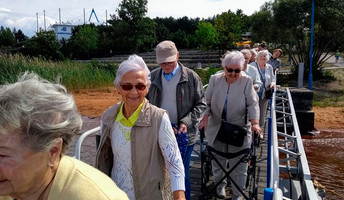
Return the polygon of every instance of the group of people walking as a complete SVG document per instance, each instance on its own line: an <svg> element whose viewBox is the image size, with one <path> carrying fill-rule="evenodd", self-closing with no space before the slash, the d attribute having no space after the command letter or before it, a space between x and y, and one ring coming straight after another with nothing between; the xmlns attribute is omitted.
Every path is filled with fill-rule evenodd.
<svg viewBox="0 0 344 200"><path fill-rule="evenodd" d="M101 117L100 128L100 143L97 151L95 168L66 155L65 152L74 136L79 133L82 121L72 97L61 84L49 82L32 73L26 73L15 83L0 86L0 199L164 199L191 199L191 187L189 173L191 154L198 138L200 129L204 129L208 144L219 151L233 153L250 147L253 133L261 134L268 100L267 91L275 86L275 73L273 68L268 62L270 58L268 50L262 50L257 53L255 62L249 64L252 53L248 50L226 52L221 62L223 71L210 77L208 88L204 91L202 82L199 76L180 62L178 49L172 41L162 41L156 47L156 60L160 67L150 72L142 57L133 54L119 65L114 82L117 92L122 96L122 101L106 110ZM217 136L223 122L242 127L246 130L242 144L238 146L218 140ZM248 164L242 162L231 175L240 188L244 189ZM216 163L212 161L212 168L216 184L224 174ZM221 199L226 197L226 179L217 186L217 194ZM221 164L230 166L238 160L240 156L228 160L218 155ZM176 138L183 133L187 136L187 144L179 143ZM237 188L232 186L233 199L241 199L240 193Z"/></svg>

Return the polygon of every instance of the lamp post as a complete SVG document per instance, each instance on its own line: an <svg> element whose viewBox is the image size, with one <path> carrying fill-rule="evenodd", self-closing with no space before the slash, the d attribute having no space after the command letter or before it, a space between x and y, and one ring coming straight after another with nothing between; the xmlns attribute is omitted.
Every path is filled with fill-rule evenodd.
<svg viewBox="0 0 344 200"><path fill-rule="evenodd" d="M312 76L312 62L313 46L313 35L314 19L314 0L312 0L312 8L311 25L311 33L310 50L310 66L309 83L309 89L312 90L313 77Z"/></svg>

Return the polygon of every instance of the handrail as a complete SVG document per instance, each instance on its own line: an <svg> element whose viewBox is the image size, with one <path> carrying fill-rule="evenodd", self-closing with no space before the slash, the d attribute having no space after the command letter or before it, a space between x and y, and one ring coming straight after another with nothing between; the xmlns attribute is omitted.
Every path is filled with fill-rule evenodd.
<svg viewBox="0 0 344 200"><path fill-rule="evenodd" d="M271 122L268 127L271 134L271 145L268 146L271 158L268 168L270 168L270 180L268 180L268 187L279 190L281 182L280 173L287 172L292 174L298 179L293 181L299 181L301 192L301 199L311 200L319 198L315 190L312 182L309 168L300 133L295 111L294 108L291 94L289 88L284 89L286 90L277 90L272 97L270 111ZM279 155L285 155L281 159ZM296 191L289 191L290 193Z"/></svg>
<svg viewBox="0 0 344 200"><path fill-rule="evenodd" d="M97 127L87 131L82 134L81 134L76 143L75 152L75 157L76 159L80 160L81 147L84 139L88 136L97 132L100 130L100 126Z"/></svg>

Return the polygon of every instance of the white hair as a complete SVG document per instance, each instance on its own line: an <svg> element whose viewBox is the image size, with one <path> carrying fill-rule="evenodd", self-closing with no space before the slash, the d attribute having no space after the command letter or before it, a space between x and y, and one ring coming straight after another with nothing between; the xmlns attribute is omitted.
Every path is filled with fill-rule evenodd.
<svg viewBox="0 0 344 200"><path fill-rule="evenodd" d="M227 53L224 58L223 57L222 63L221 63L224 68L228 65L239 65L241 69L244 67L244 63L245 61L244 57L242 53L238 51L232 51L228 53Z"/></svg>
<svg viewBox="0 0 344 200"><path fill-rule="evenodd" d="M251 56L250 50L246 49L242 49L240 52L243 54L245 54L249 55L250 59L252 55Z"/></svg>
<svg viewBox="0 0 344 200"><path fill-rule="evenodd" d="M3 134L11 134L11 131L19 131L22 136L21 143L26 146L37 152L42 151L46 151L52 147L56 142L58 138L62 138L63 142L62 147L62 153L65 152L74 136L79 133L82 123L81 117L77 110L74 100L71 94L67 94L66 88L62 85L57 83L55 84L39 77L37 74L26 72L14 84L7 84L0 86L0 128Z"/></svg>
<svg viewBox="0 0 344 200"><path fill-rule="evenodd" d="M130 56L129 57L129 58L121 63L117 71L115 80L114 81L114 85L117 87L119 87L123 76L127 73L131 71L144 71L146 76L147 84L146 82L148 89L151 83L150 76L150 71L147 66L142 57L141 57L134 54Z"/></svg>
<svg viewBox="0 0 344 200"><path fill-rule="evenodd" d="M264 56L267 58L266 62L269 61L269 54L268 50L262 50L258 52L256 58L257 61L259 57L263 55Z"/></svg>

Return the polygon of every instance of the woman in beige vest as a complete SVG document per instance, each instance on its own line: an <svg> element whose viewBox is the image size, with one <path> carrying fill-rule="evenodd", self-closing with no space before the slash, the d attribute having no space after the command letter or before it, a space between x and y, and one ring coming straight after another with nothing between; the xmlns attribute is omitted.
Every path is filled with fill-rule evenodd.
<svg viewBox="0 0 344 200"><path fill-rule="evenodd" d="M96 167L111 177L118 186L127 193L128 197L132 200L159 199L185 199L184 171L183 164L171 123L165 110L156 107L148 102L145 97L148 92L150 84L150 72L142 58L133 54L125 61L121 63L118 69L114 83L118 92L122 97L122 101L106 110L102 116L101 121L101 134L100 145L97 152Z"/></svg>

